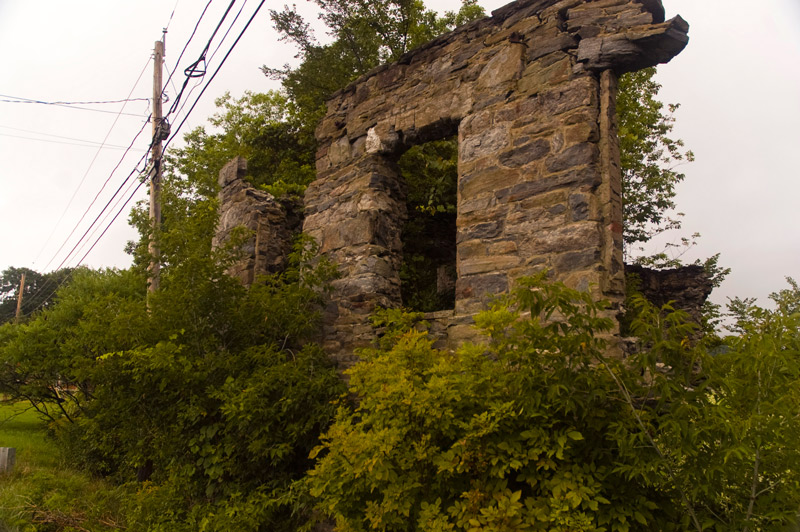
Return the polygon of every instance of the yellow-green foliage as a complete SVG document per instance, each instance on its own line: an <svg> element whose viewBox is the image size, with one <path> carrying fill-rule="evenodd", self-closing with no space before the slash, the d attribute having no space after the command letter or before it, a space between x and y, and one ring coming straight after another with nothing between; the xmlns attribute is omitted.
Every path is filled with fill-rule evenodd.
<svg viewBox="0 0 800 532"><path fill-rule="evenodd" d="M587 294L544 282L543 276L522 281L518 290L475 318L485 335L486 343L464 345L454 353L436 350L425 333L412 326L413 320L391 311L382 315L389 323L379 348L362 351L363 361L348 371L352 404L340 406L335 421L313 453L317 461L306 482L321 511L335 522L337 532L393 531L557 531L778 530L797 521L800 490L795 464L800 460L797 381L800 358L797 322L800 316L752 310L752 332L731 341L728 352L712 358L703 344L690 340L695 328L672 308L654 309L641 299L632 328L641 338L640 351L624 360L605 356L607 345L598 337L610 329L610 321L600 315L604 304L593 302Z"/></svg>

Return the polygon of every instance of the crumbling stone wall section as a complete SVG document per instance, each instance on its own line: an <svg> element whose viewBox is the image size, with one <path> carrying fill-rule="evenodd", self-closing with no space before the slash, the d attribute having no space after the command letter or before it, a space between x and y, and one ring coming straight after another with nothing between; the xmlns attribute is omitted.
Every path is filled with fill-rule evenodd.
<svg viewBox="0 0 800 532"><path fill-rule="evenodd" d="M671 302L674 308L686 311L695 323L701 323L702 311L703 306L713 289L713 284L709 276L703 267L699 265L690 265L672 269L662 270L654 270L638 265L626 265L625 270L628 275L632 274L637 277L638 291L651 303L659 307Z"/></svg>
<svg viewBox="0 0 800 532"><path fill-rule="evenodd" d="M400 305L401 228L405 217L405 186L396 168L396 159L412 145L459 134L456 304L444 329L451 338L468 337L470 317L481 308L488 294L509 290L516 278L548 268L558 280L619 303L624 297L619 152L616 130L615 103L618 74L668 61L686 46L688 26L679 16L665 23L661 0L521 0L500 8L487 17L434 40L392 64L375 69L332 97L318 129L317 179L306 192L304 231L317 239L323 252L339 263L342 273L326 313L325 346L347 365L352 348L369 342L373 335L366 319L376 306Z"/></svg>
<svg viewBox="0 0 800 532"><path fill-rule="evenodd" d="M299 201L285 200L278 201L269 193L256 189L244 179L247 171L247 164L245 159L237 157L224 166L219 175L220 191L218 195L220 208L218 227L212 242L214 247L218 247L229 239L233 230L242 226L253 233L241 247L243 258L228 271L231 275L238 278L247 286L251 285L256 277L261 274L279 272L285 267L288 255L292 248L293 239L302 227L302 206Z"/></svg>

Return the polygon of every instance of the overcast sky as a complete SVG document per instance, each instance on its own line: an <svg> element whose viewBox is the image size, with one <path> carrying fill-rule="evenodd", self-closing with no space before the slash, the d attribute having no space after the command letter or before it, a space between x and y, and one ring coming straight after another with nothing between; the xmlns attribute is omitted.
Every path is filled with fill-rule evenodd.
<svg viewBox="0 0 800 532"><path fill-rule="evenodd" d="M691 24L689 47L668 65L660 66L661 100L680 104L675 132L696 155L697 161L682 168L687 179L679 188L677 202L684 217L684 231L669 238L700 232L699 245L683 257L689 261L721 252L721 264L734 270L712 299L723 304L731 296L757 297L764 303L768 293L785 287L784 276L800 277L800 162L800 0L663 0L669 17L680 14ZM148 125L126 158L123 154L151 112L147 101L83 106L106 113L52 105L0 102L0 269L20 265L40 271L75 265L89 250L85 245L66 257L144 153L151 130ZM52 102L89 102L152 97L152 48L167 25L166 64L170 72L208 0L0 0L0 100L22 98ZM263 91L279 87L260 73L262 64L278 67L293 59L294 49L278 40L270 24L267 9L278 5L271 2L264 6L183 127L183 133L202 123L214 110L213 100L229 90L236 97L246 90ZM128 207L85 259L89 266L127 267L130 261L122 248L136 234L126 225ZM182 79L181 71L198 56L229 2L213 1L181 61L173 83ZM250 0L207 68L212 73L259 2ZM238 0L211 47L212 52L243 3ZM459 0L438 0L427 4L441 11L458 9ZM479 2L490 11L506 2L486 0ZM313 8L299 0L297 6L313 19ZM189 107L171 121L175 128ZM178 87L169 86L168 96L175 96ZM97 149L107 136L105 149Z"/></svg>

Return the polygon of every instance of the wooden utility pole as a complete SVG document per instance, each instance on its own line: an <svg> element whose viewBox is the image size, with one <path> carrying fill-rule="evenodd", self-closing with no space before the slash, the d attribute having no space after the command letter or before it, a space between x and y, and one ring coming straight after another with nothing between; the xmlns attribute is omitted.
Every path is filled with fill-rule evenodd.
<svg viewBox="0 0 800 532"><path fill-rule="evenodd" d="M150 257L148 292L153 293L159 288L160 278L160 249L157 236L160 229L161 221L161 177L162 143L165 129L162 114L162 73L164 50L164 41L160 40L155 42L154 61L153 107L152 119L153 123L153 142L151 150L151 156L153 167L150 182L150 208L149 213L152 226L152 231L148 249Z"/></svg>
<svg viewBox="0 0 800 532"><path fill-rule="evenodd" d="M15 321L18 325L21 315L21 312L23 300L23 296L25 284L25 273L23 272L21 277L19 290L18 293Z"/></svg>

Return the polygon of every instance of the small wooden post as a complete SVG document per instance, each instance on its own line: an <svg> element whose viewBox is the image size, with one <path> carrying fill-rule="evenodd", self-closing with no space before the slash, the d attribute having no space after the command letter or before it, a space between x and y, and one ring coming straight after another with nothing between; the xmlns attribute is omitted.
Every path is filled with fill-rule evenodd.
<svg viewBox="0 0 800 532"><path fill-rule="evenodd" d="M0 474L5 473L11 473L15 462L15 456L16 452L15 448L4 447L0 447Z"/></svg>
<svg viewBox="0 0 800 532"><path fill-rule="evenodd" d="M22 275L19 288L17 305L16 310L15 321L18 325L21 315L21 313L25 283L25 274L23 271Z"/></svg>

